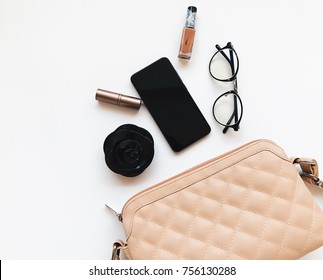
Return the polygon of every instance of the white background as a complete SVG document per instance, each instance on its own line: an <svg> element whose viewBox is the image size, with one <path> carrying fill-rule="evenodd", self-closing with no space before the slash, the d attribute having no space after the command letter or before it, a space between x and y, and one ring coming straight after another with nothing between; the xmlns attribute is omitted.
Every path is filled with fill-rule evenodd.
<svg viewBox="0 0 323 280"><path fill-rule="evenodd" d="M83 0L45 1L0 0L0 255L0 259L110 259L111 245L115 239L124 239L122 224L105 208L106 203L120 212L123 204L135 193L197 164L258 138L268 138L279 144L288 155L315 157L323 167L323 153L321 136L323 132L322 108L323 104L322 66L323 62L322 18L323 4L322 0L292 1L258 1L254 0L212 1L150 1L146 0L132 1ZM144 105L138 112L95 101L96 88L101 88L138 97L129 76L163 56L169 58L211 126L211 134L179 153L172 152ZM239 132L230 131L224 136L212 117L211 106L216 97L232 85L224 86L211 80L208 71L208 62L215 50L215 44L225 45L228 41L232 42L240 58L240 69L238 77L239 93L243 101L245 111ZM124 123L131 123L145 128L153 135L155 142L155 156L152 163L144 173L134 178L125 178L111 172L105 164L102 145L106 136ZM177 56L188 5L197 5L196 35L192 57L189 62L180 61ZM305 259L323 259L323 247L303 258ZM311 189L319 204L323 207L323 191Z"/></svg>

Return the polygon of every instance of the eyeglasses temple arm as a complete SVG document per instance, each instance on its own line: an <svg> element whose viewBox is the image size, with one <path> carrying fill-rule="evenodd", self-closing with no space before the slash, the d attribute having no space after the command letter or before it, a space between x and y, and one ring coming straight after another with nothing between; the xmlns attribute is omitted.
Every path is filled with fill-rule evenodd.
<svg viewBox="0 0 323 280"><path fill-rule="evenodd" d="M237 98L235 94L234 96L234 112L233 112L235 119L236 124L238 121L238 115ZM230 49L230 63L232 74L233 76L234 74L234 58L232 49ZM237 79L236 77L234 81L233 79L234 90L237 94L238 91L238 88ZM235 129L233 130L238 130L239 128L239 126L237 126L233 128Z"/></svg>
<svg viewBox="0 0 323 280"><path fill-rule="evenodd" d="M216 47L218 50L228 62L231 66L232 63L231 60L222 49L217 43ZM231 67L232 69L232 66Z"/></svg>
<svg viewBox="0 0 323 280"><path fill-rule="evenodd" d="M233 117L235 117L235 110L236 112L235 108L234 111L231 116L227 122L227 126L224 127L223 132L224 133L228 132L226 131L231 127L229 126L232 121ZM236 130L235 126L234 129L235 130ZM236 97L235 98L236 100Z"/></svg>

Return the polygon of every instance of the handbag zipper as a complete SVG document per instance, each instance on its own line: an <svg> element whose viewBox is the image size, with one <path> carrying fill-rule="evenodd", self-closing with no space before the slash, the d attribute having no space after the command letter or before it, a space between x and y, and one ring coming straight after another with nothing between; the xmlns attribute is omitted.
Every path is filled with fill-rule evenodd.
<svg viewBox="0 0 323 280"><path fill-rule="evenodd" d="M117 212L112 208L106 204L105 205L111 212L115 214L119 221L122 222L122 215L121 214Z"/></svg>

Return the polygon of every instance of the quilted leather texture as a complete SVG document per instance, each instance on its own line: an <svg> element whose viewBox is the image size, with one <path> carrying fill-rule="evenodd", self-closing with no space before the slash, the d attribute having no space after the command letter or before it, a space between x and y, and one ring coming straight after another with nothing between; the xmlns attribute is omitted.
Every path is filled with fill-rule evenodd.
<svg viewBox="0 0 323 280"><path fill-rule="evenodd" d="M126 257L130 259L241 259L296 259L323 245L323 213L314 200L310 192L283 151L273 143L266 141L258 141L251 143L221 157L216 158L186 172L159 184L135 196L126 203L123 210L124 227L127 238L127 246L124 250Z"/></svg>

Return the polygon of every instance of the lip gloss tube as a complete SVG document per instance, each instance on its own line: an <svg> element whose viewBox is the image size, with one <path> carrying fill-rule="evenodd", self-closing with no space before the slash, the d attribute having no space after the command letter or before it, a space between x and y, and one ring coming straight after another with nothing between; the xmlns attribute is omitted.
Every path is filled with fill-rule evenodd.
<svg viewBox="0 0 323 280"><path fill-rule="evenodd" d="M187 10L186 22L182 32L182 36L181 41L180 48L178 56L180 58L189 60L191 57L192 51L195 35L195 22L197 10L198 9L194 6L189 6Z"/></svg>
<svg viewBox="0 0 323 280"><path fill-rule="evenodd" d="M97 89L96 94L96 100L124 107L126 107L134 109L139 109L142 103L142 100L138 98L125 95L101 89Z"/></svg>

